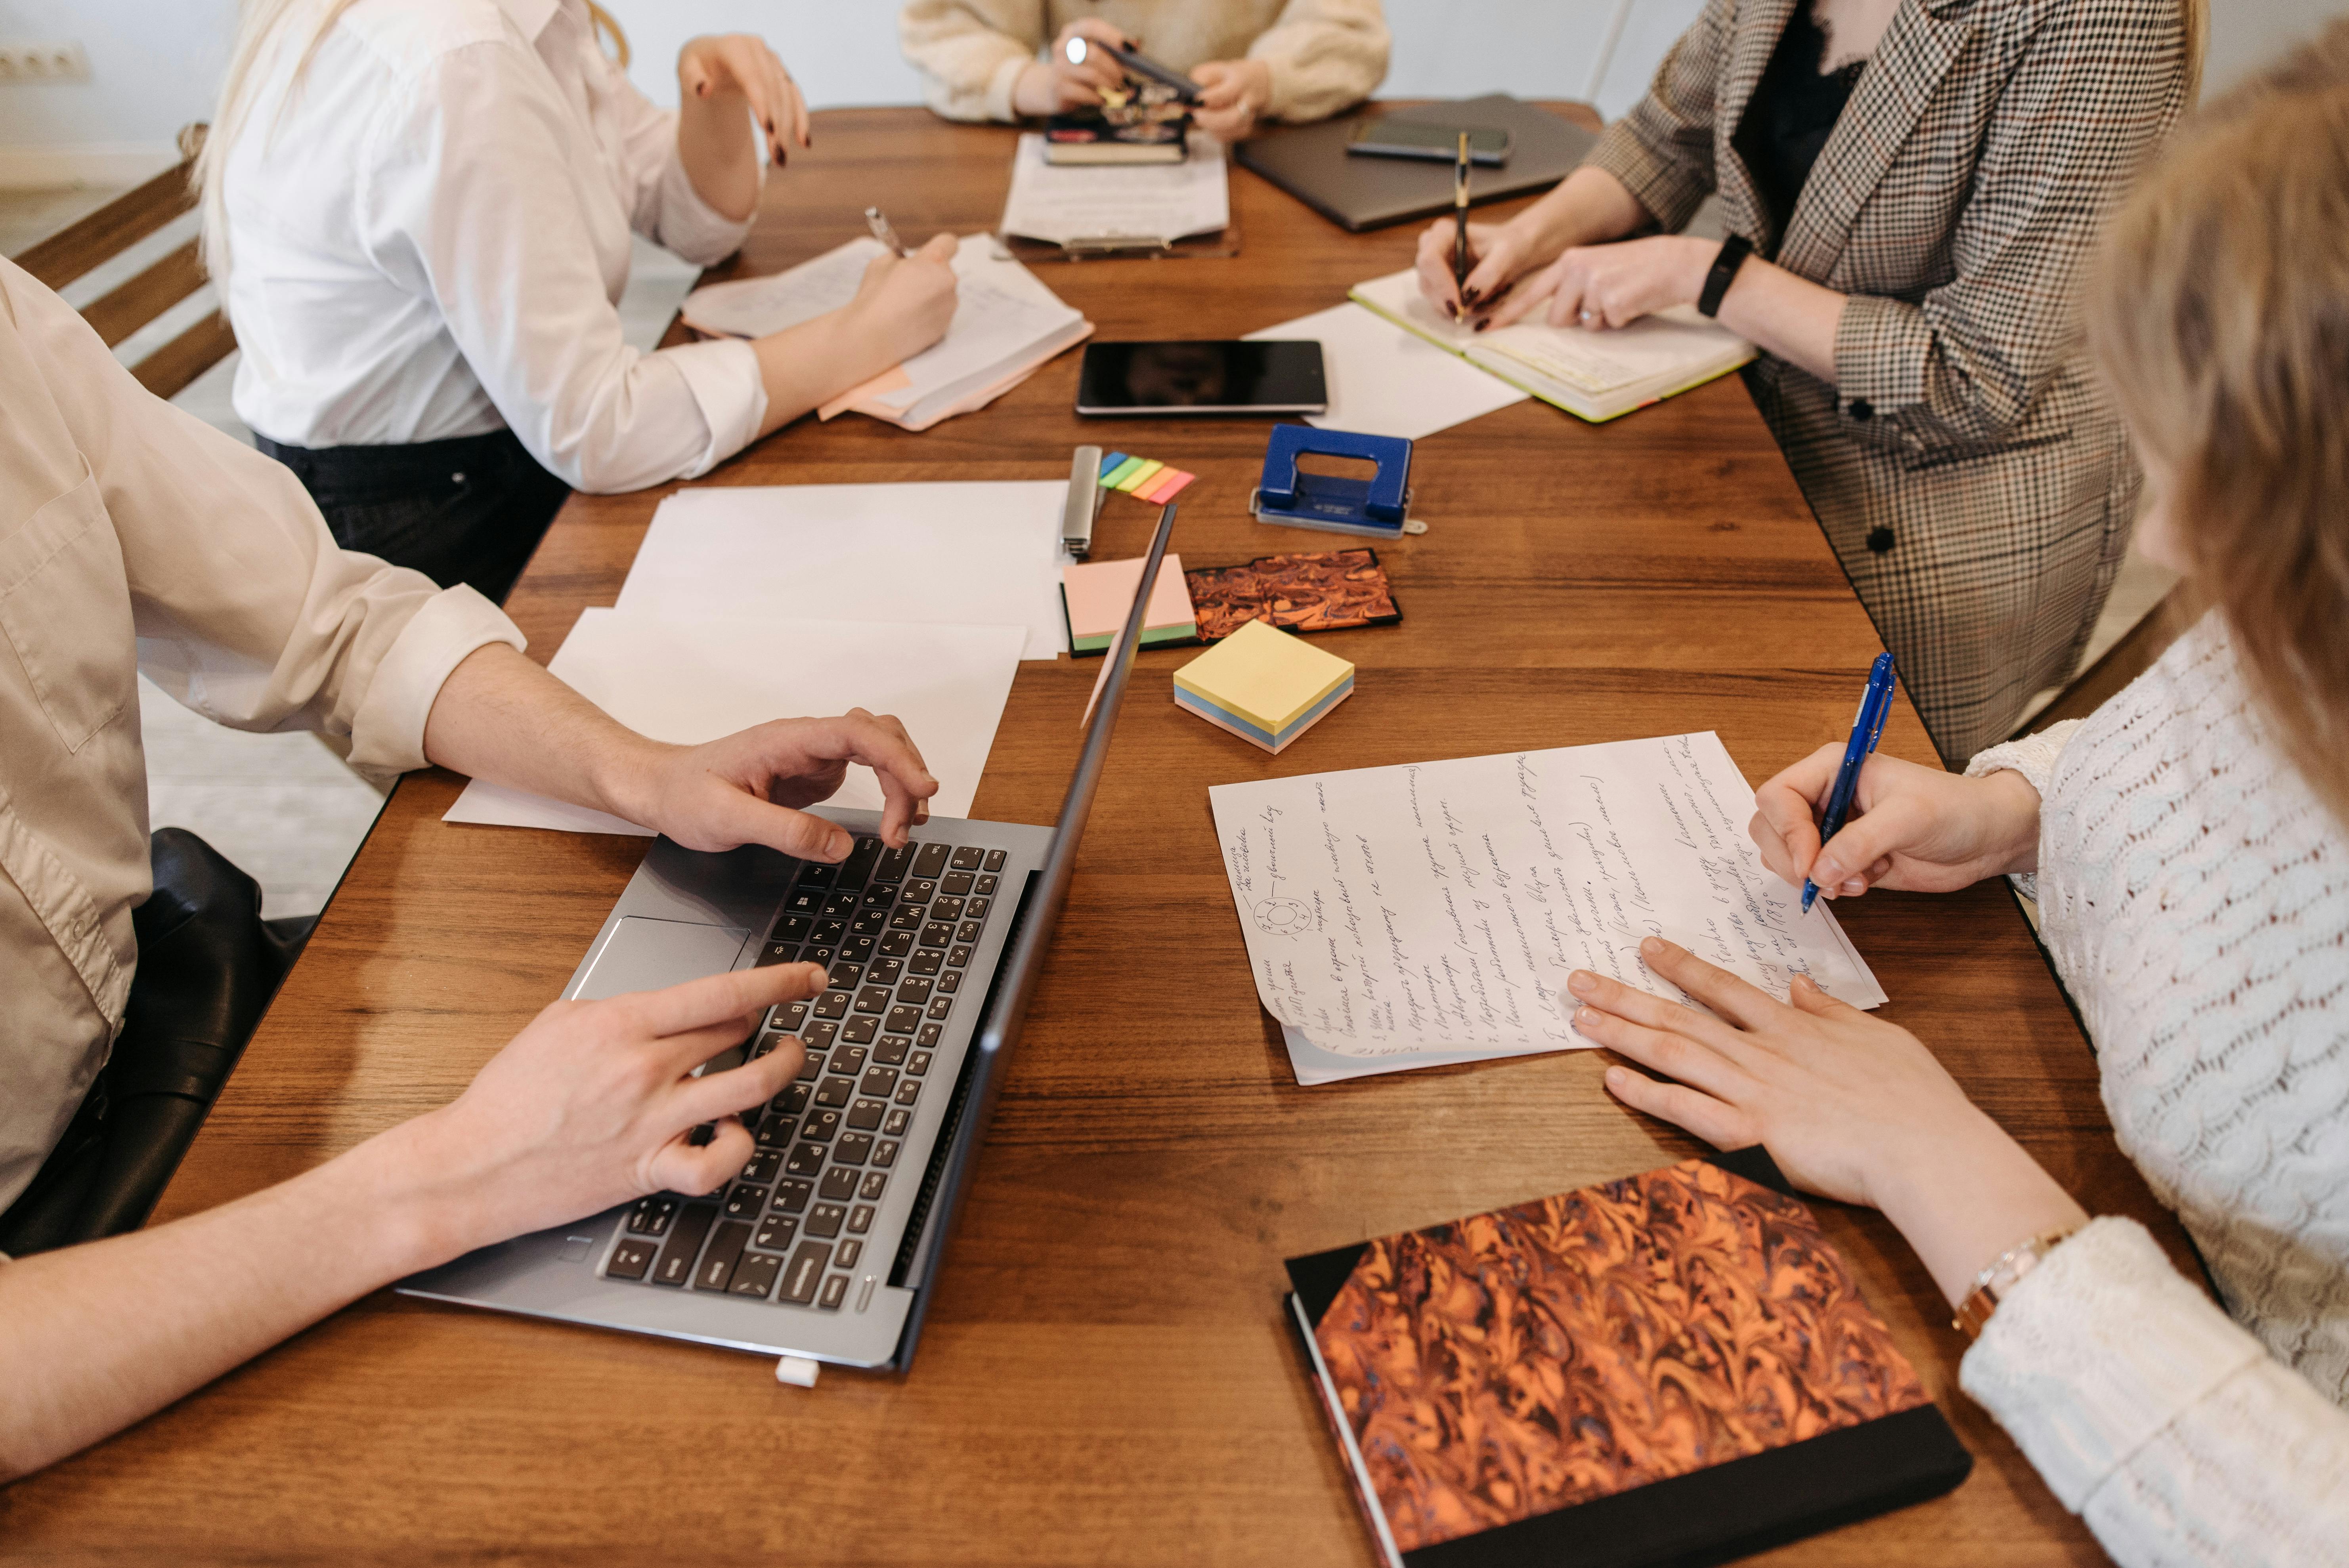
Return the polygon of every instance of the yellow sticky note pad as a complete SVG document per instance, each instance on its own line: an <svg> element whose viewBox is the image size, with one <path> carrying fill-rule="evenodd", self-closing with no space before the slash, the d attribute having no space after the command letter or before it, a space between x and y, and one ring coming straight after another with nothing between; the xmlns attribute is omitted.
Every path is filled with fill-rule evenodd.
<svg viewBox="0 0 2349 1568"><path fill-rule="evenodd" d="M1252 621L1174 673L1174 702L1187 710L1276 754L1346 697L1354 688L1354 665L1265 623Z"/></svg>

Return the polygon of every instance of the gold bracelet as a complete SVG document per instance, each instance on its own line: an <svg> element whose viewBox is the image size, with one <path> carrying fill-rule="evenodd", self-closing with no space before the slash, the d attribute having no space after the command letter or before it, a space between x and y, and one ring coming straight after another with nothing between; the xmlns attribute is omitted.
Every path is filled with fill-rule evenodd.
<svg viewBox="0 0 2349 1568"><path fill-rule="evenodd" d="M2036 1234L2003 1252L1976 1275L1973 1287L1959 1305L1951 1326L1971 1339L1977 1337L2000 1304L2052 1250L2081 1227L2065 1224Z"/></svg>

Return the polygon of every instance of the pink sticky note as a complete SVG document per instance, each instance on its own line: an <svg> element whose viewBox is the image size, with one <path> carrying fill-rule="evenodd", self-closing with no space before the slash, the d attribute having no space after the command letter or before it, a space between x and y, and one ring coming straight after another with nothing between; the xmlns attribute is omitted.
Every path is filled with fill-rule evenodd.
<svg viewBox="0 0 2349 1568"><path fill-rule="evenodd" d="M1179 470L1169 470L1147 499L1153 504L1164 504L1195 480L1195 475Z"/></svg>

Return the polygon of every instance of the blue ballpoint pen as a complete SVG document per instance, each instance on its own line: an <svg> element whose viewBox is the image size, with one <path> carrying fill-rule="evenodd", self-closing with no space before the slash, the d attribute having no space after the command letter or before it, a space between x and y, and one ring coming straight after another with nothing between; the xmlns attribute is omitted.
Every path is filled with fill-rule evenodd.
<svg viewBox="0 0 2349 1568"><path fill-rule="evenodd" d="M1889 652L1878 655L1873 665L1821 828L1822 846L1840 830L1850 810L1863 763L1877 746L1888 717L1896 684L1893 657ZM1806 878L1801 895L1801 910L1806 913L1812 908L1819 889Z"/></svg>

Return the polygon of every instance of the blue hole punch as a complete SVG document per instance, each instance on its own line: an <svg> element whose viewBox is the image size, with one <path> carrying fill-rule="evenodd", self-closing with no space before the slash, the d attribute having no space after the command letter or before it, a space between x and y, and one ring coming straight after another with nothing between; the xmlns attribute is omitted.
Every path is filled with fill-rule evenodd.
<svg viewBox="0 0 2349 1568"><path fill-rule="evenodd" d="M1424 532L1426 524L1407 519L1412 493L1409 480L1413 444L1409 439L1293 425L1278 425L1272 431L1258 486L1250 496L1250 511L1260 522L1391 539L1407 532ZM1302 472L1298 459L1308 455L1368 459L1377 466L1375 475L1368 480Z"/></svg>

